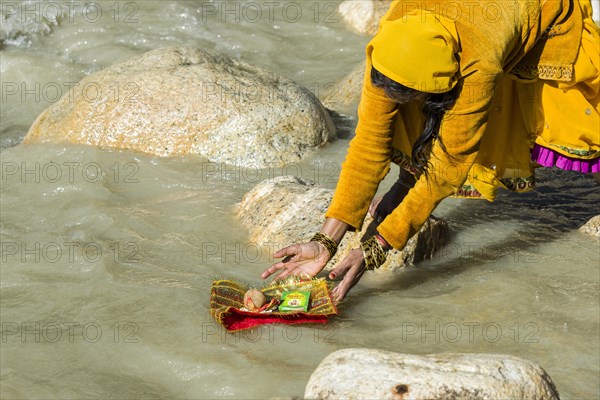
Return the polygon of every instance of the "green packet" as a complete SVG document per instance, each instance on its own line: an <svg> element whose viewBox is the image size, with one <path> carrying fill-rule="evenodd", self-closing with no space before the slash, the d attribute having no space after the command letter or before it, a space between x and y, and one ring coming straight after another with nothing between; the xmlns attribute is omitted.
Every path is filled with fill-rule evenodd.
<svg viewBox="0 0 600 400"><path fill-rule="evenodd" d="M278 308L279 311L307 311L308 309L310 297L310 291L288 291L282 293L281 298L281 303Z"/></svg>

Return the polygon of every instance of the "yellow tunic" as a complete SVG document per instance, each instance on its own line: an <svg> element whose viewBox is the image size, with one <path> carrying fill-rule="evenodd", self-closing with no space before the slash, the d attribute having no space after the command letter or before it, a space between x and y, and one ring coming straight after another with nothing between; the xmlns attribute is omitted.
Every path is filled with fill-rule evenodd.
<svg viewBox="0 0 600 400"><path fill-rule="evenodd" d="M529 147L535 142L545 145L554 144L566 154L578 156L577 151L582 151L585 157L598 157L600 153L598 134L598 30L591 20L589 0L556 0L504 0L500 2L411 1L395 0L384 19L398 19L408 12L414 12L415 4L427 11L437 13L454 21L460 45L459 59L462 89L459 98L439 128L446 152L436 140L432 149L428 174L420 177L399 206L379 225L378 231L394 248L402 248L410 237L415 234L438 204L447 196L476 194L493 201L497 187L524 189L533 186ZM370 82L371 61L368 56L361 101L358 110L359 121L345 161L336 191L325 217L336 218L359 230L380 182L387 175L392 160L402 165L422 130L423 119L419 104L397 105ZM564 108L563 99L568 99L574 104L592 104L592 112L586 116L581 109L566 120L556 112Z"/></svg>

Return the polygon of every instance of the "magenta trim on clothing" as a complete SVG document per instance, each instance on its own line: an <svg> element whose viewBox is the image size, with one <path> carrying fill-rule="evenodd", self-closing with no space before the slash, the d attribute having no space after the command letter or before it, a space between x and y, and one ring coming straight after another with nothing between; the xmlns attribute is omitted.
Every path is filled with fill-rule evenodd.
<svg viewBox="0 0 600 400"><path fill-rule="evenodd" d="M596 173L600 172L600 158L598 158L587 160L568 157L557 152L537 144L535 144L531 155L531 160L545 167L557 167L563 170L580 172L581 173Z"/></svg>

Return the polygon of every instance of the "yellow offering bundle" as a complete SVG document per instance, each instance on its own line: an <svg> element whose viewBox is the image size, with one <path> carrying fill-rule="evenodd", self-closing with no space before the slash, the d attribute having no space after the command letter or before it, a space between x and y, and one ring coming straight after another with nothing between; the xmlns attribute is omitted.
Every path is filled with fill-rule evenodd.
<svg viewBox="0 0 600 400"><path fill-rule="evenodd" d="M211 288L210 303L210 314L229 331L248 329L258 325L274 323L292 324L309 323L326 323L328 316L337 314L337 310L333 302L329 285L323 278L300 279L295 277L290 277L281 281L276 281L261 289L253 289L229 280L218 280L214 281Z"/></svg>

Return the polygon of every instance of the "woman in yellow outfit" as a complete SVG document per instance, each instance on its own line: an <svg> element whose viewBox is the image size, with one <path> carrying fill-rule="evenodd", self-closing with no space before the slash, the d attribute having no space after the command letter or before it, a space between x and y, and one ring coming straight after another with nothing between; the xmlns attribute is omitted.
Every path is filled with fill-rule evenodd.
<svg viewBox="0 0 600 400"><path fill-rule="evenodd" d="M279 278L301 274L316 275L323 269L347 231L360 229L380 182L388 172L392 161L409 171L376 208L371 207L377 222L376 233L351 252L330 274L330 278L345 277L333 291L337 301L341 300L366 271L381 266L389 247L402 249L410 237L416 233L441 201L448 196L473 197L493 201L497 187L523 192L534 187L533 167L540 165L585 173L600 173L600 75L599 30L592 20L590 0L517 0L461 2L395 0L380 23L379 31L367 46L365 78L358 111L359 121L340 175L340 179L322 229L310 242L286 247L274 255L285 258L264 271L263 279L280 270Z"/></svg>

